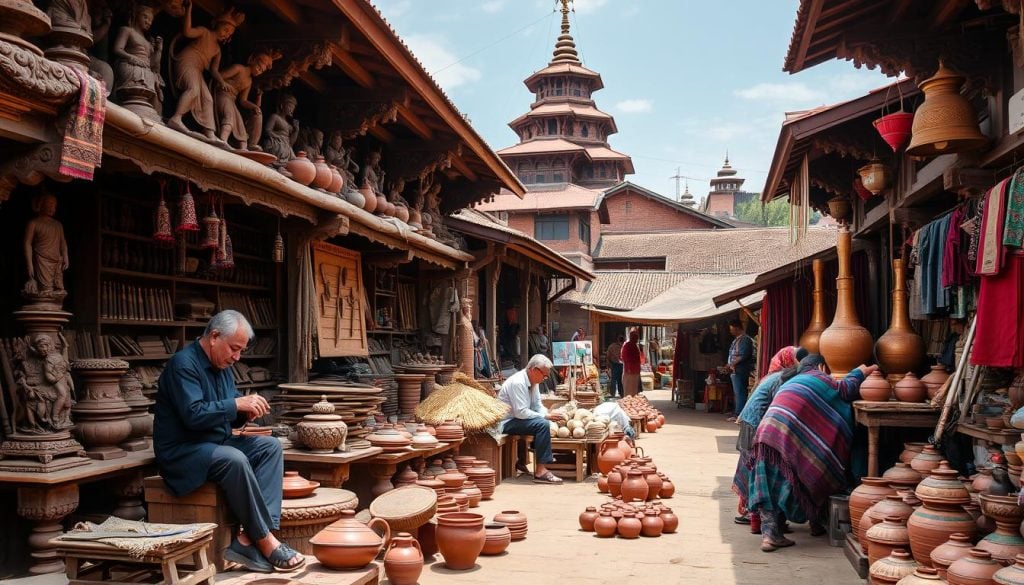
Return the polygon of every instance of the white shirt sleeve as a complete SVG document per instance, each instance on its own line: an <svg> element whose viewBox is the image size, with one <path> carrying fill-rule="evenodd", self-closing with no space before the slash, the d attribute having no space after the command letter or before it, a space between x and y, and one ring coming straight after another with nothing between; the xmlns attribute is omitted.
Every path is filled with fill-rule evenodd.
<svg viewBox="0 0 1024 585"><path fill-rule="evenodd" d="M543 417L546 410L540 402L539 390L537 385L530 385L525 375L521 376L517 373L514 379L510 378L506 383L508 387L505 397L509 403L512 417L519 419L526 419Z"/></svg>

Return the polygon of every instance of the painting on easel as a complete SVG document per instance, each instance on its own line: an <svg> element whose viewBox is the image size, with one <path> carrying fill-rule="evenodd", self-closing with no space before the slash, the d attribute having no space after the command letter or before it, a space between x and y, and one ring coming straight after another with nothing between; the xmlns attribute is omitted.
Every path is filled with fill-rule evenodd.
<svg viewBox="0 0 1024 585"><path fill-rule="evenodd" d="M552 345L552 361L555 366L568 366L589 365L593 363L593 350L591 341L578 341L574 342L554 342Z"/></svg>

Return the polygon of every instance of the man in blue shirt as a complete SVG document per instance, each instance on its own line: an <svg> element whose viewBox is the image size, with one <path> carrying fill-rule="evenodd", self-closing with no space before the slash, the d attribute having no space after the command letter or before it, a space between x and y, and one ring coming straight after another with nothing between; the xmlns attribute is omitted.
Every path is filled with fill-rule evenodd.
<svg viewBox="0 0 1024 585"><path fill-rule="evenodd" d="M736 319L729 322L729 331L735 338L730 346L728 358L728 368L731 373L731 380L734 396L734 415L727 420L735 422L742 411L747 398L748 382L754 363L754 342L745 332L742 322Z"/></svg>
<svg viewBox="0 0 1024 585"><path fill-rule="evenodd" d="M164 481L175 495L184 496L209 481L215 481L226 493L229 507L244 528L224 553L224 558L254 571L293 570L305 564L303 556L278 540L271 531L279 528L282 495L283 455L280 442L276 438L264 436L232 436L232 429L270 412L269 403L257 394L239 397L230 368L237 361L253 336L253 329L242 314L228 309L211 318L201 338L176 354L168 361L159 380L154 417L154 453Z"/></svg>
<svg viewBox="0 0 1024 585"><path fill-rule="evenodd" d="M504 434L533 436L533 445L535 457L534 483L558 484L563 482L546 469L545 465L554 461L551 446L550 421L562 420L561 414L548 413L541 402L538 384L547 378L553 364L545 355L535 354L529 361L526 367L509 377L503 384L497 398L509 406L509 412L501 423L501 430ZM525 449L516 465L516 469L525 473L529 471L524 462Z"/></svg>

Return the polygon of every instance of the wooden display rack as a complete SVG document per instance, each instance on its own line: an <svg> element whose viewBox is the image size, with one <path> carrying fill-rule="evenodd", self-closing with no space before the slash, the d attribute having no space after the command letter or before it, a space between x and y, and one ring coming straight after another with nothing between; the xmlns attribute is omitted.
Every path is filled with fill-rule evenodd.
<svg viewBox="0 0 1024 585"><path fill-rule="evenodd" d="M364 314L366 301L365 297L360 253L324 242L315 242L311 245L312 251L317 314L318 318L317 337L320 357L335 357L350 356L369 357Z"/></svg>

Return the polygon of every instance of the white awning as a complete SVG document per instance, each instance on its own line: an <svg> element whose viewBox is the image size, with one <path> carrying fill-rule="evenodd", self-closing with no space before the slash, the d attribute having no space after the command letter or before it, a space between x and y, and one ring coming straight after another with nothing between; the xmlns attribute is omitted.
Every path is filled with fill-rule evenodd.
<svg viewBox="0 0 1024 585"><path fill-rule="evenodd" d="M684 323L704 320L739 310L743 307L749 308L760 303L764 295L764 291L757 291L741 299L718 306L714 304L714 297L752 284L758 275L749 273L748 275L712 276L699 276L688 279L672 287L646 303L630 311L618 311L585 307L605 320L622 321L645 324Z"/></svg>

